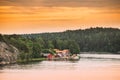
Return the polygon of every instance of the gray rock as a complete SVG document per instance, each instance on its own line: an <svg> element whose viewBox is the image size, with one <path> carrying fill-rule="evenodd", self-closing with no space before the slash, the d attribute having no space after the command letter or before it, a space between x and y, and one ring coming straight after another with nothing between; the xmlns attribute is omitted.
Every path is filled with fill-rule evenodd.
<svg viewBox="0 0 120 80"><path fill-rule="evenodd" d="M0 42L0 65L8 64L12 63L16 63L17 59L17 55L19 54L19 50L13 46L9 44L7 44L4 42Z"/></svg>

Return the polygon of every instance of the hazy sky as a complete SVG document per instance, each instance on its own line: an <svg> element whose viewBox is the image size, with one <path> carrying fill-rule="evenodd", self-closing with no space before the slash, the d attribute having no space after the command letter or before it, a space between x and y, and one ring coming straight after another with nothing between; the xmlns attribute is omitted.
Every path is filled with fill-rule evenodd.
<svg viewBox="0 0 120 80"><path fill-rule="evenodd" d="M32 33L51 32L55 32L62 31L70 29L82 29L92 27L100 26L109 27L120 28L120 0L0 0L0 33L4 34L23 33Z"/></svg>

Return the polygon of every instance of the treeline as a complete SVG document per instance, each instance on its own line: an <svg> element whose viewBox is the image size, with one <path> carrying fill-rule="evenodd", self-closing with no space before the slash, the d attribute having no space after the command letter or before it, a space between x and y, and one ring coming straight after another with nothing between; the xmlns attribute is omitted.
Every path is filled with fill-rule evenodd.
<svg viewBox="0 0 120 80"><path fill-rule="evenodd" d="M72 53L79 53L80 51L79 45L74 41L72 40L50 40L46 38L38 37L34 37L34 38L27 35L28 36L24 35L15 35L17 34L11 35L1 35L0 33L0 40L1 42L5 42L8 45L12 45L16 47L20 52L20 54L18 56L18 60L23 61L28 61L26 62L30 61L35 58L39 58L43 57L43 54L41 53L50 53L54 54L55 52L54 50L55 48L63 50L61 49L69 49L72 55Z"/></svg>
<svg viewBox="0 0 120 80"><path fill-rule="evenodd" d="M44 42L48 44L49 43L51 43L51 48L52 47L60 49L62 49L69 48L67 49L73 48L71 47L77 48L81 51L85 51L85 52L89 51L106 52L115 52L115 53L120 51L120 29L112 28L102 28L96 27L98 28L93 28L82 30L78 29L80 30L68 30L64 32L52 33L35 34L31 34L23 35L23 37L28 37L32 39L41 38ZM47 47L50 46L50 45L45 46Z"/></svg>
<svg viewBox="0 0 120 80"><path fill-rule="evenodd" d="M64 32L52 33L33 34L29 34L17 35L16 34L12 35L1 35L0 33L0 41L2 41L8 44L10 44L18 48L21 53L19 56L22 60L26 59L28 60L34 58L38 58L42 56L41 53L47 50L58 49L69 49L71 53L78 53L83 51L85 52L89 51L106 52L113 52L115 53L120 51L120 31L119 29L109 28L89 28L91 29L79 30L68 30Z"/></svg>

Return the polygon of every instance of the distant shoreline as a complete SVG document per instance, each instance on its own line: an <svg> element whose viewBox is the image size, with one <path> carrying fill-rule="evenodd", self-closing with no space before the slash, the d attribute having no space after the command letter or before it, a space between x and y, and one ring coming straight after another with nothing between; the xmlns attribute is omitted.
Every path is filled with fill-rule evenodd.
<svg viewBox="0 0 120 80"><path fill-rule="evenodd" d="M120 54L119 52L117 53L113 53L115 52L111 53L113 52L80 52L80 54Z"/></svg>
<svg viewBox="0 0 120 80"><path fill-rule="evenodd" d="M89 52L87 53L88 52L84 53L82 55L82 52L79 56L82 58L93 59L109 59L114 60L112 59L116 60L120 60L120 54L101 54L95 53L97 54L90 54Z"/></svg>

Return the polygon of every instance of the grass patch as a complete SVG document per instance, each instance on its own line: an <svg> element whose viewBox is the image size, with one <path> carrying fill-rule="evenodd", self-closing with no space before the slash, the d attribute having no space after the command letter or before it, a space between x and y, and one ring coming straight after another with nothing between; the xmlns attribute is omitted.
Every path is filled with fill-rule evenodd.
<svg viewBox="0 0 120 80"><path fill-rule="evenodd" d="M36 62L46 60L46 58L32 58L34 59L26 60L17 60L17 63L23 63Z"/></svg>

